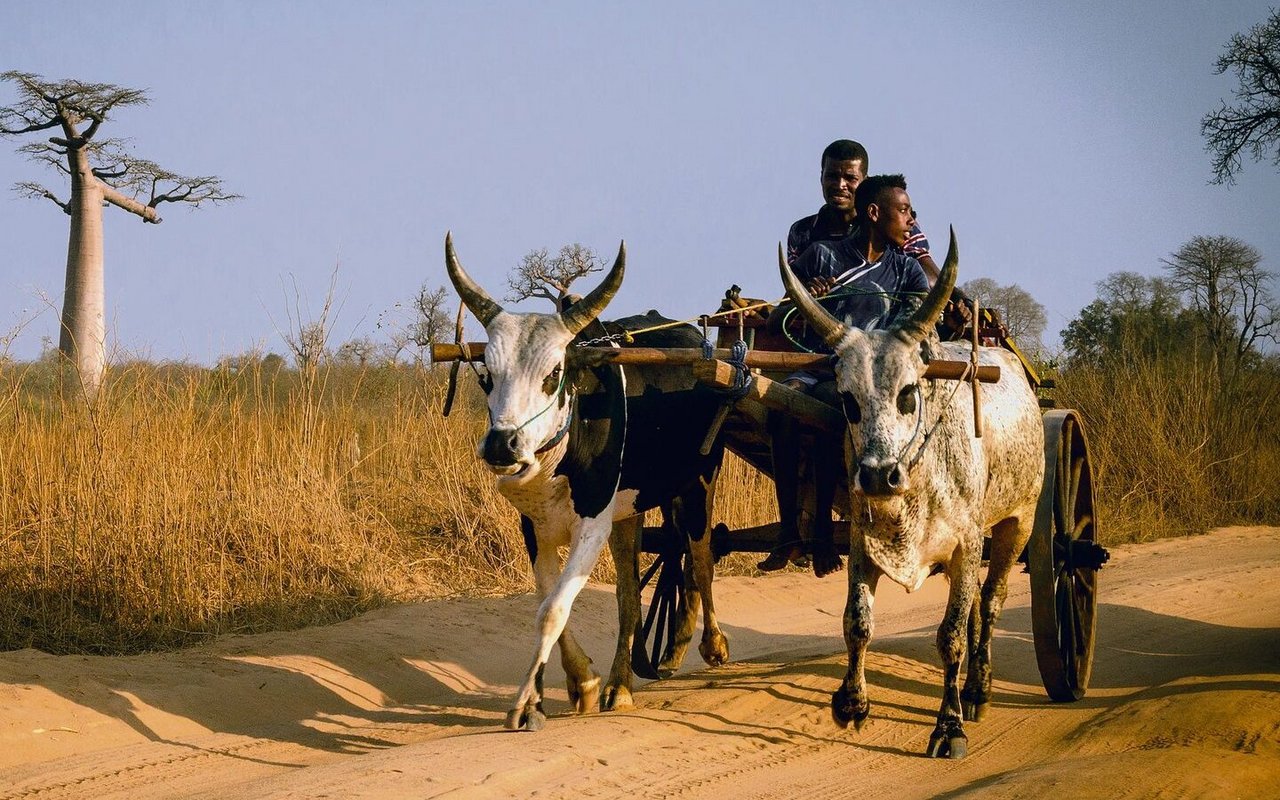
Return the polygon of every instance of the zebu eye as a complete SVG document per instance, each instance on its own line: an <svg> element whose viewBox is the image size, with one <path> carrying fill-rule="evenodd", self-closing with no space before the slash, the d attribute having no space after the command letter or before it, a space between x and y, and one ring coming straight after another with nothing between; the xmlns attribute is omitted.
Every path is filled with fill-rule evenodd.
<svg viewBox="0 0 1280 800"><path fill-rule="evenodd" d="M490 373L486 370L477 372L477 376L480 387L486 395L490 394L493 389L493 380Z"/></svg>
<svg viewBox="0 0 1280 800"><path fill-rule="evenodd" d="M897 406L899 411L903 414L912 414L916 412L917 408L917 384L912 384L903 388L900 392L897 398Z"/></svg>
<svg viewBox="0 0 1280 800"><path fill-rule="evenodd" d="M543 387L544 393L550 395L555 393L558 389L560 385L561 369L561 365L557 364L549 374L544 378Z"/></svg>
<svg viewBox="0 0 1280 800"><path fill-rule="evenodd" d="M844 413L848 422L853 423L859 423L861 419L861 414L860 407L856 400L851 394L845 393L841 393L841 397Z"/></svg>

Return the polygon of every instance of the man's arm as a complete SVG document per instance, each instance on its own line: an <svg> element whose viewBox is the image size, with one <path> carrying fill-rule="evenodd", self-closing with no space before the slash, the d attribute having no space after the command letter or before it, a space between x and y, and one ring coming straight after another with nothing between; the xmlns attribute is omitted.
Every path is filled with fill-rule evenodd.
<svg viewBox="0 0 1280 800"><path fill-rule="evenodd" d="M902 243L901 248L906 255L911 256L919 262L930 286L934 285L940 275L940 269L931 256L929 242L926 236L917 224L913 224L908 238Z"/></svg>

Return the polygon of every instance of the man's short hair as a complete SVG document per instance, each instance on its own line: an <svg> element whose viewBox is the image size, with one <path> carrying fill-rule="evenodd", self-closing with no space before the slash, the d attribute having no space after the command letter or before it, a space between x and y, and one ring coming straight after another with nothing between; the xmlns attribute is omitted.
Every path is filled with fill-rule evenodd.
<svg viewBox="0 0 1280 800"><path fill-rule="evenodd" d="M846 139L841 139L833 142L826 147L822 154L820 165L828 159L835 161L845 161L856 160L862 163L864 174L869 168L869 159L866 149L858 142Z"/></svg>
<svg viewBox="0 0 1280 800"><path fill-rule="evenodd" d="M864 218L868 206L873 203L878 203L881 195L886 190L895 188L905 190L907 186L904 176L900 174L878 175L867 177L856 188L854 198L855 211L859 218Z"/></svg>

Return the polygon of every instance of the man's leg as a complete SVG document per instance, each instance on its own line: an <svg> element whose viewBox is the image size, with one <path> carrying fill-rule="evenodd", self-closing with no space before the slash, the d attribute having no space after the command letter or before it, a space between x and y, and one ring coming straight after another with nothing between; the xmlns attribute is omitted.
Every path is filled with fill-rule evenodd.
<svg viewBox="0 0 1280 800"><path fill-rule="evenodd" d="M774 571L786 567L788 563L802 563L804 559L803 543L798 530L800 459L800 426L793 418L778 412L770 412L769 417L769 430L771 437L771 455L774 481L780 519L778 539L772 551L756 566L763 571ZM786 387L806 393L809 387L801 380L790 378L783 383Z"/></svg>
<svg viewBox="0 0 1280 800"><path fill-rule="evenodd" d="M818 436L813 450L815 489L815 516L811 542L813 569L816 577L824 577L843 568L843 563L836 551L833 536L832 508L839 478L839 471L844 468L842 435ZM825 381L814 387L812 393L813 397L839 409L840 403L834 381Z"/></svg>

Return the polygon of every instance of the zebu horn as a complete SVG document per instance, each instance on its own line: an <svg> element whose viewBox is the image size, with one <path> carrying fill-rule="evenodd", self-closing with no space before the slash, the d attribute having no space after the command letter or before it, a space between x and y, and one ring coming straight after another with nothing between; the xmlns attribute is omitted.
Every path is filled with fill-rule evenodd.
<svg viewBox="0 0 1280 800"><path fill-rule="evenodd" d="M561 319L572 335L576 335L601 314L620 287L625 269L625 243L622 242L612 267L601 284L585 297L560 314Z"/></svg>
<svg viewBox="0 0 1280 800"><path fill-rule="evenodd" d="M924 340L935 323L949 299L957 278L958 252L954 228L951 228L948 250L939 278L922 303L907 321L894 331L895 335L906 344L913 346Z"/></svg>
<svg viewBox="0 0 1280 800"><path fill-rule="evenodd" d="M463 303L481 323L485 328L503 309L483 289L470 278L459 262L454 251L450 232L447 232L445 243L445 255L447 272Z"/></svg>
<svg viewBox="0 0 1280 800"><path fill-rule="evenodd" d="M794 275L787 263L780 243L778 252L781 277L788 295L809 323L828 345L833 347L846 335L847 327L818 303L804 286Z"/></svg>

